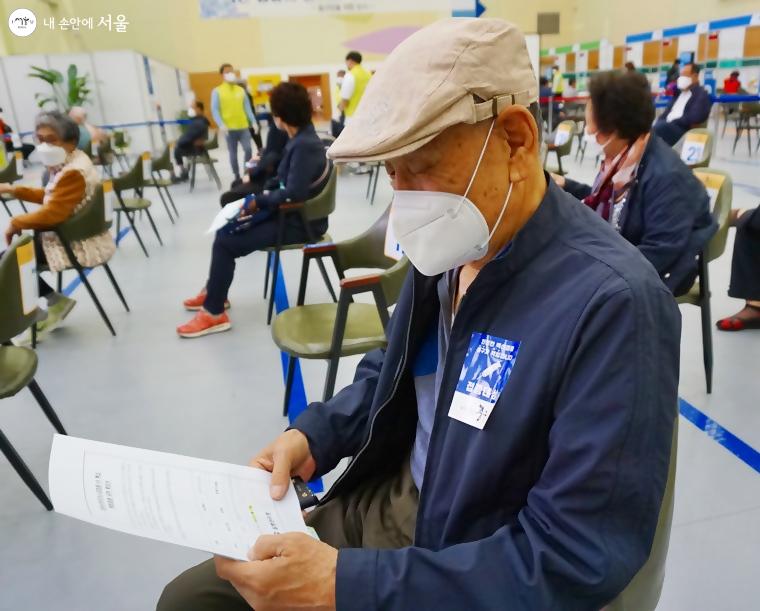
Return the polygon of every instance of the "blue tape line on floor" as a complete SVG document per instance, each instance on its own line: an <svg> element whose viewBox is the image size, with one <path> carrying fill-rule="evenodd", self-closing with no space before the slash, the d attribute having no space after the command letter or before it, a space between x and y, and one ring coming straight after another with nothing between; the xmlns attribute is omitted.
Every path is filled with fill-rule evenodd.
<svg viewBox="0 0 760 611"><path fill-rule="evenodd" d="M295 359L295 372L288 410L289 419L291 423L307 408L307 400L300 365L300 359ZM278 314L289 308L289 302L282 267L282 261L280 263L276 277L274 296L275 309ZM310 489L316 493L324 491L324 487L321 479L317 479L309 483ZM281 361L284 381L287 373L288 356L285 352L281 352ZM274 273L274 260L272 257L271 268L271 272Z"/></svg>
<svg viewBox="0 0 760 611"><path fill-rule="evenodd" d="M62 291L62 294L67 297L71 295L81 283L81 279L78 274ZM118 245L121 241L132 229L128 227L122 229L117 236L115 242ZM84 276L88 276L91 272L93 268L84 268Z"/></svg>
<svg viewBox="0 0 760 611"><path fill-rule="evenodd" d="M679 399L679 410L682 416L708 435L712 439L721 445L751 468L760 474L760 453L749 445L692 405L683 399Z"/></svg>

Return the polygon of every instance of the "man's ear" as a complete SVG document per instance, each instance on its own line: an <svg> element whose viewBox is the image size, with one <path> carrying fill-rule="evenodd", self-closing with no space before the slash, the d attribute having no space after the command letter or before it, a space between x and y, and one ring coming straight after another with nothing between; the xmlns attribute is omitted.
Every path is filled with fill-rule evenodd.
<svg viewBox="0 0 760 611"><path fill-rule="evenodd" d="M514 105L506 108L498 115L496 127L504 132L509 146L510 168L510 180L517 182L524 179L531 174L532 168L535 164L539 154L539 144L538 127L533 116L525 106Z"/></svg>

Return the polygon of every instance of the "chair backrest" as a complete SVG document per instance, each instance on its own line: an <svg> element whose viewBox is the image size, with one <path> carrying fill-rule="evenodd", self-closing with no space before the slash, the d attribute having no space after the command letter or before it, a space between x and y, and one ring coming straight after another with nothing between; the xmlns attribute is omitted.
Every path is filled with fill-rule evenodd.
<svg viewBox="0 0 760 611"><path fill-rule="evenodd" d="M107 134L97 143L97 153L93 153L99 163L103 165L109 165L113 163L114 157L111 141L111 136Z"/></svg>
<svg viewBox="0 0 760 611"><path fill-rule="evenodd" d="M556 152L560 156L565 156L571 154L573 136L575 132L576 126L575 121L569 120L564 120L556 127L554 143Z"/></svg>
<svg viewBox="0 0 760 611"><path fill-rule="evenodd" d="M124 131L118 130L113 132L113 147L122 149L128 146L127 138Z"/></svg>
<svg viewBox="0 0 760 611"><path fill-rule="evenodd" d="M19 164L18 157L21 156L21 163L23 163L23 157L20 151L6 155L6 164L0 171L0 182L4 182L11 183L22 179L23 178L18 169ZM0 147L5 148L1 142Z"/></svg>
<svg viewBox="0 0 760 611"><path fill-rule="evenodd" d="M338 264L343 272L350 269L371 268L387 270L396 265L398 260L388 257L385 253L386 236L391 207L390 204L382 215L364 232L355 238L336 243Z"/></svg>
<svg viewBox="0 0 760 611"><path fill-rule="evenodd" d="M335 210L336 204L337 178L337 169L333 164L327 184L317 196L305 202L304 207L306 218L310 221L326 218Z"/></svg>
<svg viewBox="0 0 760 611"><path fill-rule="evenodd" d="M712 132L703 128L693 128L686 132L682 140L680 156L683 162L691 168L705 167L709 165L713 151L714 145L714 138Z"/></svg>
<svg viewBox="0 0 760 611"><path fill-rule="evenodd" d="M65 221L54 228L59 237L68 242L84 240L101 234L109 229L111 221L107 218L103 184L98 184L89 202Z"/></svg>
<svg viewBox="0 0 760 611"><path fill-rule="evenodd" d="M207 151L219 148L218 138L218 134L215 130L212 137L208 140L206 142L204 146Z"/></svg>
<svg viewBox="0 0 760 611"><path fill-rule="evenodd" d="M732 180L730 174L722 170L707 167L695 169L694 174L702 182L710 196L713 216L718 225L718 229L709 242L704 253L706 260L711 261L722 255L725 250L730 221L730 216L732 204Z"/></svg>
<svg viewBox="0 0 760 611"><path fill-rule="evenodd" d="M122 176L114 177L112 181L114 190L118 193L124 190L131 189L138 189L143 187L143 161L142 156L138 156L131 168Z"/></svg>
<svg viewBox="0 0 760 611"><path fill-rule="evenodd" d="M675 481L677 458L678 416L676 416L673 431L667 482L660 510L654 538L648 559L621 594L611 603L605 607L602 611L655 611L660 597L665 575L665 566L667 557L673 512Z"/></svg>
<svg viewBox="0 0 760 611"><path fill-rule="evenodd" d="M18 335L28 328L37 320L38 310L38 285L34 244L31 236L26 235L15 240L0 258L0 313L0 342L5 342Z"/></svg>
<svg viewBox="0 0 760 611"><path fill-rule="evenodd" d="M171 144L167 144L160 155L153 158L152 161L152 169L156 171L166 170L171 172L173 168L170 157L171 151Z"/></svg>

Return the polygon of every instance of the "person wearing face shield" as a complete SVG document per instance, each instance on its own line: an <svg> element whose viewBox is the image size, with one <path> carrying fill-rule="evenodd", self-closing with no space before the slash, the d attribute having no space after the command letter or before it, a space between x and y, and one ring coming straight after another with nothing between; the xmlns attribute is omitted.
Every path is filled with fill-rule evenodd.
<svg viewBox="0 0 760 611"><path fill-rule="evenodd" d="M234 177L232 187L240 184L241 180L240 168L238 160L238 144L243 148L245 161L252 157L251 135L248 128L258 124L251 103L246 90L238 84L238 80L232 65L228 63L223 63L219 70L223 82L213 89L211 99L212 115L220 131L226 135L230 163Z"/></svg>
<svg viewBox="0 0 760 611"><path fill-rule="evenodd" d="M87 155L77 148L80 133L77 124L69 117L57 111L44 111L37 116L35 122L35 135L37 146L33 156L44 165L50 176L45 188L0 184L0 194L8 194L15 198L41 205L36 210L12 217L5 235L5 242L9 245L13 237L25 230L34 230L38 263L46 263L51 272L58 272L70 268L71 264L64 248L56 234L48 230L63 222L87 204L100 181L100 176ZM82 267L87 268L99 265L109 260L115 251L115 244L111 235L107 230L97 236L72 242L72 250ZM68 314L75 305L75 301L55 291L39 276L39 295L47 300L47 318L37 329L46 333L56 327Z"/></svg>
<svg viewBox="0 0 760 611"><path fill-rule="evenodd" d="M389 219L395 236L412 264L387 330L387 348L368 353L357 368L354 382L326 402L313 404L252 461L252 466L272 472L271 496L281 499L295 474L306 480L332 471L345 456L353 460L307 518L321 540L297 533L259 537L246 563L218 557L185 572L166 587L158 603L159 611L231 610L295 608L345 611L547 609L598 611L618 596L648 558L665 487L677 401L680 319L676 303L646 259L588 207L557 187L542 170L539 156L538 89L524 37L515 26L499 19L445 19L418 31L395 48L370 82L359 110L327 153L335 161L385 161L395 193Z"/></svg>
<svg viewBox="0 0 760 611"><path fill-rule="evenodd" d="M671 146L675 145L689 129L702 125L708 120L712 104L712 99L708 91L699 84L700 65L693 63L684 65L676 82L678 90L668 106L654 125L653 131Z"/></svg>
<svg viewBox="0 0 760 611"><path fill-rule="evenodd" d="M589 86L590 97L586 107L586 130L584 137L591 153L603 156L601 168L592 186L579 183L566 177L554 176L559 185L579 199L638 249L654 267L667 287L677 296L684 294L692 287L698 271L696 257L717 230L717 224L711 214L708 195L704 187L673 149L649 131L654 113L647 78L638 72L627 73L605 72L592 77Z"/></svg>

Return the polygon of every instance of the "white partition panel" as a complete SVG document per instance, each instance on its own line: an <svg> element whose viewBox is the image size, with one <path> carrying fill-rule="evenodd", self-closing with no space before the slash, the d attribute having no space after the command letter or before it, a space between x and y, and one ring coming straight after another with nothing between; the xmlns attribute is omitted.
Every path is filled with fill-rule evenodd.
<svg viewBox="0 0 760 611"><path fill-rule="evenodd" d="M179 114L187 105L181 90L181 81L175 68L156 60L150 59L150 66L155 99L160 103L164 120L171 121L176 120ZM179 132L176 126L166 126L166 135L169 140L177 140ZM162 142L158 142L160 150Z"/></svg>
<svg viewBox="0 0 760 611"><path fill-rule="evenodd" d="M154 113L149 113L147 98L147 90L141 56L132 51L101 51L93 54L93 66L97 79L104 112L103 120L105 124L114 125L142 122L154 120ZM131 140L131 149L135 154L145 150L153 150L152 138L149 127L128 128L128 133Z"/></svg>
<svg viewBox="0 0 760 611"><path fill-rule="evenodd" d="M50 94L51 90L49 85L41 80L28 77L32 65L48 68L48 64L44 55L27 55L23 56L9 56L2 58L5 75L8 83L10 101L14 110L15 130L22 132L33 132L35 117L39 111L39 107L35 98L36 93Z"/></svg>

